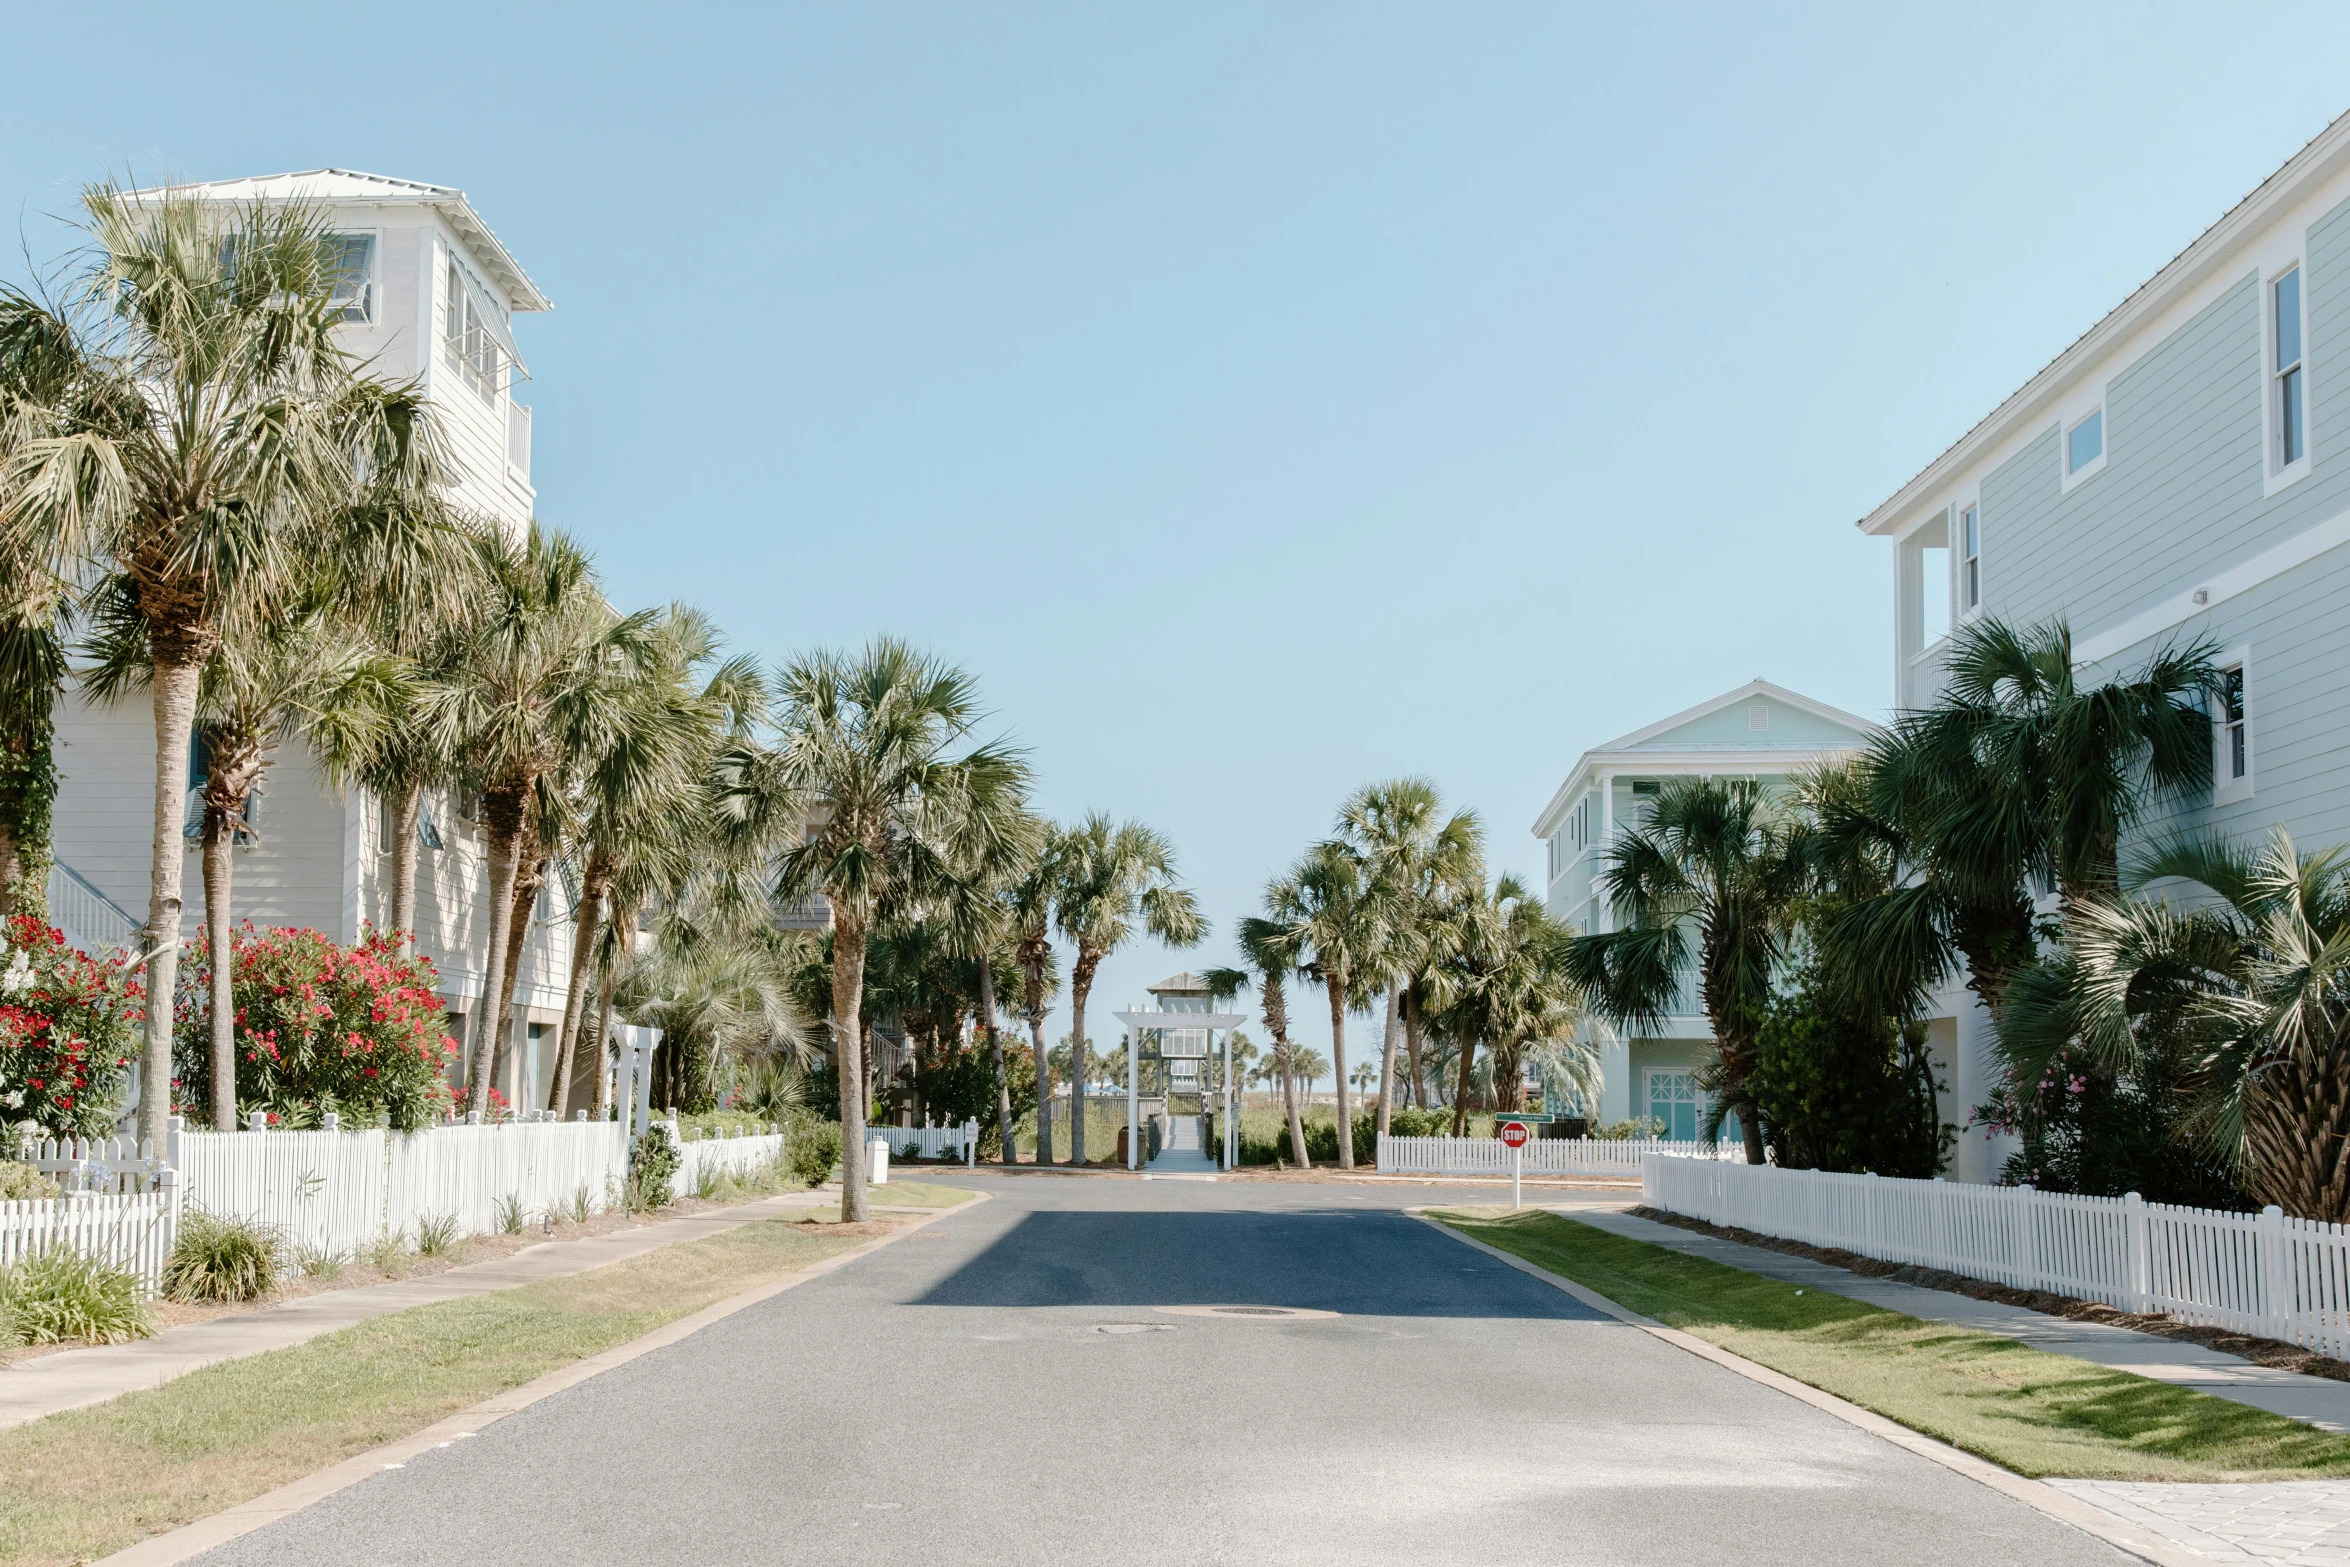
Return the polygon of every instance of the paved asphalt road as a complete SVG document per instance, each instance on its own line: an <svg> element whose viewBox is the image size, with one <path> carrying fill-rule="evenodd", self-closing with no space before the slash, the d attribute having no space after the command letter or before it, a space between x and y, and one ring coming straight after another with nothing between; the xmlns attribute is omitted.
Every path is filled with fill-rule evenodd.
<svg viewBox="0 0 2350 1567"><path fill-rule="evenodd" d="M213 1565L415 1564L454 1567L963 1563L1267 1564L1768 1563L2122 1563L2130 1558L1976 1484L1621 1324L1392 1210L1409 1203L1481 1200L1460 1190L977 1176L996 1199L441 1449L201 1558ZM1314 1308L1337 1317L1253 1322L1162 1313L1156 1307L1236 1303Z"/></svg>

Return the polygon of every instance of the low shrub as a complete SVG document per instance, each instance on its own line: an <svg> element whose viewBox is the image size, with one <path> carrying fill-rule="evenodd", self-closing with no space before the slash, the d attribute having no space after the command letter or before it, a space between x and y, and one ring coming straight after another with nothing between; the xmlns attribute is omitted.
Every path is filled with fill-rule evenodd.
<svg viewBox="0 0 2350 1567"><path fill-rule="evenodd" d="M59 1182L28 1164L0 1159L0 1202L13 1201L44 1200L58 1196L60 1189Z"/></svg>
<svg viewBox="0 0 2350 1567"><path fill-rule="evenodd" d="M665 1126L657 1123L650 1126L630 1151L627 1198L629 1210L640 1212L667 1206L673 1201L672 1180L680 1164L679 1153Z"/></svg>
<svg viewBox="0 0 2350 1567"><path fill-rule="evenodd" d="M282 1239L268 1229L189 1208L183 1214L179 1234L164 1269L163 1284L166 1297L184 1303L253 1301L274 1291L281 1272Z"/></svg>
<svg viewBox="0 0 2350 1567"><path fill-rule="evenodd" d="M455 1214L420 1217L417 1228L415 1250L418 1255L429 1257L445 1254L454 1248L458 1239L458 1222Z"/></svg>
<svg viewBox="0 0 2350 1567"><path fill-rule="evenodd" d="M56 1250L0 1271L0 1321L15 1344L42 1344L78 1341L112 1344L148 1337L155 1331L134 1275L70 1251Z"/></svg>
<svg viewBox="0 0 2350 1567"><path fill-rule="evenodd" d="M786 1158L793 1176L803 1185L813 1188L828 1179L842 1156L842 1135L839 1123L803 1117L796 1119L787 1129L785 1141Z"/></svg>
<svg viewBox="0 0 2350 1567"><path fill-rule="evenodd" d="M136 1047L133 1028L143 1015L143 992L121 960L100 963L67 945L60 930L26 914L0 921L0 1120L31 1123L51 1135L101 1136L111 1124L129 1060Z"/></svg>

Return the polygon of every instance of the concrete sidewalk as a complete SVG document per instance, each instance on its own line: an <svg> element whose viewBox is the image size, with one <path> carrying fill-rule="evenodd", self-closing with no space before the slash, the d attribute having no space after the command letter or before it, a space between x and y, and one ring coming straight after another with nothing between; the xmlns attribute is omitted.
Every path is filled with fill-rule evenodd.
<svg viewBox="0 0 2350 1567"><path fill-rule="evenodd" d="M2350 1432L2350 1384L2268 1367L2189 1342L2158 1337L2103 1323L2076 1321L1940 1290L1862 1275L1812 1260L1742 1244L1635 1217L1618 1207L1545 1205L1562 1214L1614 1233L1808 1288L1834 1293L1926 1320L1957 1325L2022 1341L2035 1347L2256 1407L2331 1431Z"/></svg>
<svg viewBox="0 0 2350 1567"><path fill-rule="evenodd" d="M64 1351L0 1369L0 1431L57 1412L96 1404L127 1392L153 1387L210 1364L300 1344L318 1336L396 1311L578 1274L654 1250L795 1211L838 1203L837 1192L796 1192L733 1207L578 1240L541 1243L505 1257L424 1277L359 1288L326 1291L258 1309L176 1327L133 1343Z"/></svg>

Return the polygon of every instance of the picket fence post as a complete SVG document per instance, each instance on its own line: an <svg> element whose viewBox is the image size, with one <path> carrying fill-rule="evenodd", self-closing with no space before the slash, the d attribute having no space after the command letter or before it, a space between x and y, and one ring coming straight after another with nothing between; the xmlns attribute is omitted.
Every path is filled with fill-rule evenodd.
<svg viewBox="0 0 2350 1567"><path fill-rule="evenodd" d="M2152 1310L2151 1269L2149 1221L2144 1201L2140 1193L2133 1191L2124 1195L2126 1243L2127 1287L2133 1311L2144 1313Z"/></svg>
<svg viewBox="0 0 2350 1567"><path fill-rule="evenodd" d="M2266 1323L2267 1336L2285 1340L2289 1336L2293 1304L2281 1207L2271 1204L2262 1209L2256 1221L2257 1251L2261 1297L2258 1313Z"/></svg>

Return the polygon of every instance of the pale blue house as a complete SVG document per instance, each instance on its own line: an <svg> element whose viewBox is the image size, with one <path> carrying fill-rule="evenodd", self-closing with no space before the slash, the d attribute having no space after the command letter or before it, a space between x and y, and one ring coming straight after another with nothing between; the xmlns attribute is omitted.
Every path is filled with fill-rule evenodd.
<svg viewBox="0 0 2350 1567"><path fill-rule="evenodd" d="M2080 663L2091 671L2126 671L2169 638L2206 639L2222 651L2227 691L2211 713L2215 788L2185 808L2184 823L2255 839L2284 824L2305 847L2350 843L2350 723L2350 549L2350 404L2329 380L2350 358L2350 115L2335 123L1858 525L1895 543L1896 705L1923 706L1937 693L1948 627L1985 613L2021 624L2062 616L2071 626ZM1958 1101L1979 1104L1991 1084L1988 1021L1961 986L1950 986L1936 1026L1956 1033ZM1961 1139L1954 1174L1972 1180L1994 1179L2003 1151L1977 1130Z"/></svg>
<svg viewBox="0 0 2350 1567"><path fill-rule="evenodd" d="M1547 850L1547 906L1553 915L1585 933L1615 928L1614 913L1600 885L1607 849L1623 826L1634 822L1663 779L1682 777L1750 777L1775 789L1817 765L1850 756L1867 744L1877 727L1867 720L1760 679L1584 752L1533 826ZM1652 1116L1675 1138L1695 1137L1707 1104L1690 1076L1713 1036L1691 981L1660 1031L1603 1043L1601 1103L1583 1108L1605 1122Z"/></svg>

